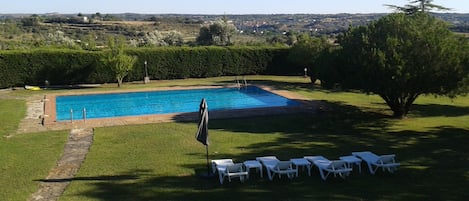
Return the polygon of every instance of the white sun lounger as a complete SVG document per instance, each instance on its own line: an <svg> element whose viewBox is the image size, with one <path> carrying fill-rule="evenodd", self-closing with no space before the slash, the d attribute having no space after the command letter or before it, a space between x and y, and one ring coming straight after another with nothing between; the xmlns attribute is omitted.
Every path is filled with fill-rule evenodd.
<svg viewBox="0 0 469 201"><path fill-rule="evenodd" d="M293 169L293 163L290 161L281 161L274 156L266 156L262 157L257 157L256 160L260 162L266 169L268 175L268 179L272 181L276 173L281 179L281 175L287 175L288 178L292 179L297 173L297 169Z"/></svg>
<svg viewBox="0 0 469 201"><path fill-rule="evenodd" d="M222 172L221 173L221 178L220 183L223 184L224 178L227 177L229 182L231 182L232 178L239 178L241 182L245 182L243 181L248 177L248 173L245 169L243 164L241 163L236 163L234 164L225 166L225 170Z"/></svg>
<svg viewBox="0 0 469 201"><path fill-rule="evenodd" d="M228 165L233 165L234 163L232 159L214 159L216 160L211 160L212 164L212 172L215 173L218 169L219 168L223 168Z"/></svg>
<svg viewBox="0 0 469 201"><path fill-rule="evenodd" d="M345 177L349 175L352 171L352 169L347 167L346 161L340 160L332 160L332 161L322 156L304 156L304 158L310 161L316 166L318 167L322 180L326 180L328 176L332 173L335 177L338 175L343 178L345 179Z"/></svg>
<svg viewBox="0 0 469 201"><path fill-rule="evenodd" d="M236 177L240 178L240 181L243 182L248 177L248 173L245 169L243 164L241 163L234 163L232 159L215 159L217 160L212 160L212 171L213 173L218 172L220 184L221 183L222 185L226 176L231 183L231 179Z"/></svg>
<svg viewBox="0 0 469 201"><path fill-rule="evenodd" d="M223 174L226 170L226 166L231 165L235 164L234 163L232 159L217 159L215 160L211 160L212 164L212 172L214 173L218 172L219 180L222 185L224 178L224 174Z"/></svg>
<svg viewBox="0 0 469 201"><path fill-rule="evenodd" d="M363 151L361 152L352 152L352 156L353 155L360 158L367 163L369 170L371 174L375 174L378 169L380 168L384 171L392 172L396 171L400 164L395 161L395 156L394 154L384 155L379 156L369 151Z"/></svg>

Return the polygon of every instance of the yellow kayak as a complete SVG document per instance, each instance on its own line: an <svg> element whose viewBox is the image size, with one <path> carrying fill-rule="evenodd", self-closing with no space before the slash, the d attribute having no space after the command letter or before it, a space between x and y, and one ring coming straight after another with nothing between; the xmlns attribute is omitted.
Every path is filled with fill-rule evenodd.
<svg viewBox="0 0 469 201"><path fill-rule="evenodd" d="M26 85L25 86L24 88L28 90L34 90L35 91L40 90L42 89L38 86L34 86Z"/></svg>

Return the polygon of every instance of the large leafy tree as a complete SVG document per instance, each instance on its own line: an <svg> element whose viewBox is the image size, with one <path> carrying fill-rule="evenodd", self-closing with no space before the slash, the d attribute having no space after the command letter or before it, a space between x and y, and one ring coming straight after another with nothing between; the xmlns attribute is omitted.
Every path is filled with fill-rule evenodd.
<svg viewBox="0 0 469 201"><path fill-rule="evenodd" d="M228 22L226 18L222 19L224 20L220 20L216 21L207 27L205 26L200 28L199 35L196 40L198 44L205 45L212 45L225 46L232 45L232 37L236 32L237 31L236 27L232 24Z"/></svg>
<svg viewBox="0 0 469 201"><path fill-rule="evenodd" d="M414 101L422 94L449 95L454 95L454 91L459 87L462 81L468 74L465 64L468 54L464 52L467 47L467 40L462 39L450 31L446 23L423 12L419 12L412 15L408 15L401 13L390 14L366 26L351 28L339 37L338 41L342 47L339 54L344 63L338 66L338 70L342 76L341 86L346 88L359 89L365 92L379 95L387 104L393 112L395 117L406 117Z"/></svg>

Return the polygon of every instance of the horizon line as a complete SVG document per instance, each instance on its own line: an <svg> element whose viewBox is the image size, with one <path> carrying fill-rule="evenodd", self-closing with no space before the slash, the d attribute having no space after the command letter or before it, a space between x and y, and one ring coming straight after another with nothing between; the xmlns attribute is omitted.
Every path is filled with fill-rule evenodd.
<svg viewBox="0 0 469 201"><path fill-rule="evenodd" d="M386 14L397 13L395 12L372 12L366 13L368 12L359 13L361 12L355 13L348 12L330 13L275 13L245 13L241 14L241 13L237 14L221 13L218 14L214 13L210 14L204 13L155 13L133 12L126 12L104 13L99 12L91 13L84 13L82 12L70 13L52 12L42 13L19 12L17 13L0 13L0 15L35 15L33 14L40 15L48 15L52 14L69 15L78 15L76 14L90 15L98 13L103 14L117 15L122 14L128 14L151 15L329 15L350 14L354 15L363 14ZM469 13L451 12L432 12L430 13L437 14L469 14Z"/></svg>

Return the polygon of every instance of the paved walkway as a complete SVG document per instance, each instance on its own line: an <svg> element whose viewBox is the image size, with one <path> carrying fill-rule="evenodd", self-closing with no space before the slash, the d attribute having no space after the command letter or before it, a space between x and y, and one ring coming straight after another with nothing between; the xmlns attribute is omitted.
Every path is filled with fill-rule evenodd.
<svg viewBox="0 0 469 201"><path fill-rule="evenodd" d="M26 100L27 110L25 118L21 120L21 121L18 127L17 133L30 133L47 131L47 128L42 125L42 117L44 114L44 103L42 99L42 96L32 96L27 99Z"/></svg>
<svg viewBox="0 0 469 201"><path fill-rule="evenodd" d="M65 189L73 179L76 173L77 173L87 154L93 141L93 129L88 128L86 129L72 129L70 133L68 141L64 147L64 151L55 168L50 171L46 179L42 180L38 191L33 194L29 200L30 201L54 201L59 199L59 198L65 190Z"/></svg>

